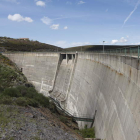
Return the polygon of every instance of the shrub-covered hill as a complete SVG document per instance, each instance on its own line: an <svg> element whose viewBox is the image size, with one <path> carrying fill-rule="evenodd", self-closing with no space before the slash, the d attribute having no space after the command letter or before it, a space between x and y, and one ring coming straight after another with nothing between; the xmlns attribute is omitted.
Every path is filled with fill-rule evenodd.
<svg viewBox="0 0 140 140"><path fill-rule="evenodd" d="M24 85L27 81L26 77L23 75L21 71L17 68L15 64L6 57L1 54L0 55L0 91L5 89L5 88L18 86L19 85Z"/></svg>
<svg viewBox="0 0 140 140"><path fill-rule="evenodd" d="M64 49L66 51L95 51L99 50L102 51L103 49L103 45L85 45L87 46L82 46L72 47ZM133 47L131 45L127 45L123 46L119 45L104 45L105 50L115 49L120 48L129 47Z"/></svg>
<svg viewBox="0 0 140 140"><path fill-rule="evenodd" d="M4 48L9 51L62 51L63 49L59 47L56 46L43 43L41 43L37 41L28 40L27 38L27 40L21 39L15 39L7 37L0 37L0 49L1 51L3 47Z"/></svg>

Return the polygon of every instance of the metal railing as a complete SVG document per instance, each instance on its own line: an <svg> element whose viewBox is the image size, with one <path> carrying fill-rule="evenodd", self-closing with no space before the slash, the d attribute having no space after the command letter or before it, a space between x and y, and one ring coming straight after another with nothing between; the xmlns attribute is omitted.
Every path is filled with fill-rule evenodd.
<svg viewBox="0 0 140 140"><path fill-rule="evenodd" d="M140 47L138 46L134 46L132 47L128 47L113 49L107 50L106 49L104 53L114 54L119 55L125 56L138 58L139 60L140 56Z"/></svg>
<svg viewBox="0 0 140 140"><path fill-rule="evenodd" d="M118 48L112 49L114 48L110 49L105 49L103 53L103 50L97 50L91 51L88 53L101 53L106 54L106 53L110 54L114 54L128 56L134 56L138 58L140 58L140 46L134 46L130 47L126 47Z"/></svg>
<svg viewBox="0 0 140 140"><path fill-rule="evenodd" d="M55 99L49 96L49 97L55 104L57 108L58 109L67 116L70 117L75 120L78 121L90 122L94 123L96 112L96 110L94 116L93 118L90 117L86 114L74 114L76 113L73 114L71 110L67 110L61 107L60 103L58 103L60 102Z"/></svg>

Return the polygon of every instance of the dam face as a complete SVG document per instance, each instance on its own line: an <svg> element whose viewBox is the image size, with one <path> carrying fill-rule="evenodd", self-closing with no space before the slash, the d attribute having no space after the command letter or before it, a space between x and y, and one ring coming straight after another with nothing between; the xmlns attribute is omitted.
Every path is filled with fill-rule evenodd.
<svg viewBox="0 0 140 140"><path fill-rule="evenodd" d="M69 54L51 53L5 53L6 56L16 63L18 67L23 69L23 72L27 78L29 82L33 83L38 91L42 93L47 96L49 95L58 99L64 108L70 111L74 114L87 114L91 117L93 117L96 109L97 112L94 125L96 133L96 137L105 140L140 140L140 71L140 67L139 63L137 59L132 57L119 56L115 55L91 53L73 53ZM92 123L78 122L79 127L82 128L87 124L88 126Z"/></svg>

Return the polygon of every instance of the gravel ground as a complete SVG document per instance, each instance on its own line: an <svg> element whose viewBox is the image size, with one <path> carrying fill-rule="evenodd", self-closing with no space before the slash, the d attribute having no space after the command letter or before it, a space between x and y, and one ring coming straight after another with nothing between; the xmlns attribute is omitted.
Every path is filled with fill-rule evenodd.
<svg viewBox="0 0 140 140"><path fill-rule="evenodd" d="M58 125L61 123L54 123L53 120L51 121L50 122L50 118L46 116L37 109L28 107L9 106L5 105L0 105L0 140L78 140L77 136L73 133L63 128L66 128L61 125Z"/></svg>

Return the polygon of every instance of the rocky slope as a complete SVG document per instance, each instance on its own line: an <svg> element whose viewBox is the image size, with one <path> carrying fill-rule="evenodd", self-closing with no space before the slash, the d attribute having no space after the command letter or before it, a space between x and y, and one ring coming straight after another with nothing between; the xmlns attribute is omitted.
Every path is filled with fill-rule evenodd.
<svg viewBox="0 0 140 140"><path fill-rule="evenodd" d="M52 118L51 112L50 112L47 110L48 113L41 113L39 110L39 109L31 107L22 107L5 105L1 105L0 108L0 139L3 140L67 140L74 140L83 139L79 137L78 137L72 132L63 124L54 117L54 115ZM50 113L49 114L49 115L46 114Z"/></svg>

